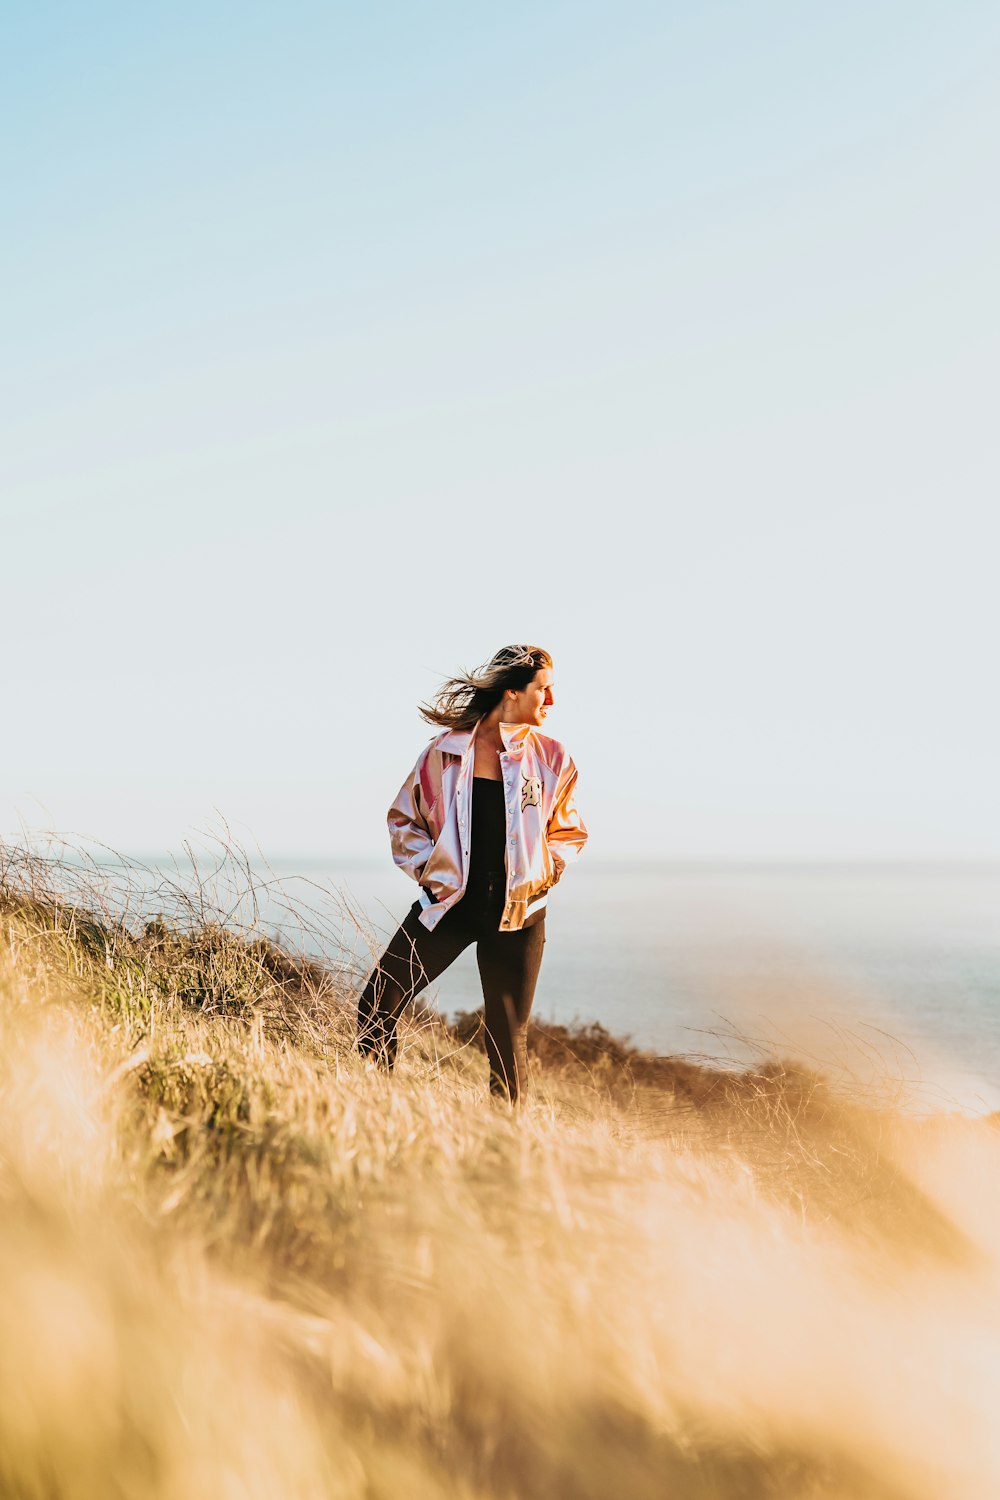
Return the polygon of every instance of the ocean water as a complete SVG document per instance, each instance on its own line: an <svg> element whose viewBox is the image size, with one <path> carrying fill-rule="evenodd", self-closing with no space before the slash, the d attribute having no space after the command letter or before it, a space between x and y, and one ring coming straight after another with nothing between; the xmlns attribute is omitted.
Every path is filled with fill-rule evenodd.
<svg viewBox="0 0 1000 1500"><path fill-rule="evenodd" d="M546 943L533 1012L536 1022L599 1022L611 1032L655 1052L733 1066L770 1057L795 1058L916 1112L950 1109L976 1115L1000 1109L1000 865L611 864L588 853L549 895ZM260 927L297 948L350 968L359 986L417 894L414 884L386 860L251 866L199 857L197 882L190 867L162 861L84 871L84 884L104 881L112 907L125 898L131 918L175 909L197 885L224 918ZM482 1003L474 949L470 949L427 991L427 998L448 1016Z"/></svg>
<svg viewBox="0 0 1000 1500"><path fill-rule="evenodd" d="M608 864L584 858L550 895L545 952L533 1012L536 1020L597 1022L653 1051L732 1065L769 1056L795 1057L896 1098L903 1107L983 1113L1000 1107L1000 866ZM388 862L278 869L280 881L263 902L261 917L285 938L352 962L360 978L415 898L415 886ZM474 950L467 951L427 994L447 1015L479 1005L481 997ZM312 912L307 932L281 904Z"/></svg>

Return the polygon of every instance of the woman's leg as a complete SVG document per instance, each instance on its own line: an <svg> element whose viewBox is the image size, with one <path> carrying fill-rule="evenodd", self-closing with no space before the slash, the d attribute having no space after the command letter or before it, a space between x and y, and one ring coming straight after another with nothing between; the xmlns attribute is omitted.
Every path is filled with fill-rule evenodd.
<svg viewBox="0 0 1000 1500"><path fill-rule="evenodd" d="M391 1069L395 1063L397 1048L396 1022L405 1005L447 968L476 937L457 919L458 911L448 912L431 932L419 920L420 902L413 907L393 937L368 979L359 1000L357 1046L362 1054L373 1055L382 1065Z"/></svg>
<svg viewBox="0 0 1000 1500"><path fill-rule="evenodd" d="M524 1096L528 1077L526 1043L527 1027L545 940L545 922L543 913L531 926L512 932L491 931L479 939L477 955L483 988L487 1051L490 1069L490 1092L515 1104Z"/></svg>

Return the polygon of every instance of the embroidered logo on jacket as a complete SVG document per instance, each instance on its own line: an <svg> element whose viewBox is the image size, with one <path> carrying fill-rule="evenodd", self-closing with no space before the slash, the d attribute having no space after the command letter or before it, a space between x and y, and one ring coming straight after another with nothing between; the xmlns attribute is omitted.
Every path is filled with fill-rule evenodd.
<svg viewBox="0 0 1000 1500"><path fill-rule="evenodd" d="M529 806L541 806L541 779L537 777L530 777L523 775L521 806L522 813Z"/></svg>

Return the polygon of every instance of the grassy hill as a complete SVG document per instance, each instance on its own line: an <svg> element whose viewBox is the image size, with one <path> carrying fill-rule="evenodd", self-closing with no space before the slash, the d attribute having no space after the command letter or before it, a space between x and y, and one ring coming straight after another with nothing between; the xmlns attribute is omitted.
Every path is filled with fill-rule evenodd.
<svg viewBox="0 0 1000 1500"><path fill-rule="evenodd" d="M303 958L215 908L202 886L164 882L159 916L127 889L109 900L90 870L7 847L0 858L0 1495L53 1500L398 1499L403 1496L540 1500L807 1500L992 1500L1000 1490L1000 1449L993 1424L1000 1366L1000 1138L992 1119L914 1118L785 1057L739 1072L643 1054L592 1028L534 1027L531 1099L518 1114L490 1105L476 1015L450 1026L419 1006L403 1025L401 1065L388 1077L353 1051L355 973Z"/></svg>

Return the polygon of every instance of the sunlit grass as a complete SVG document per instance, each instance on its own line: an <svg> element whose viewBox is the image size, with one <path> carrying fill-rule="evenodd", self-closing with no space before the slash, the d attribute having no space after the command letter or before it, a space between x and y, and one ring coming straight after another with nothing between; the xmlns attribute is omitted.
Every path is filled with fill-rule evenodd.
<svg viewBox="0 0 1000 1500"><path fill-rule="evenodd" d="M0 900L0 1495L33 1497L394 1497L655 1497L993 1500L1000 1491L1000 1436L993 1420L1000 1388L1000 1138L990 1121L912 1118L785 1058L739 1073L641 1057L595 1033L537 1032L530 1100L518 1115L491 1105L473 1023L450 1029L426 1011L404 1024L400 1067L388 1077L352 1050L355 979L268 943L247 902L221 910L202 883L156 885L156 921L137 893L108 895L95 872L7 849Z"/></svg>

